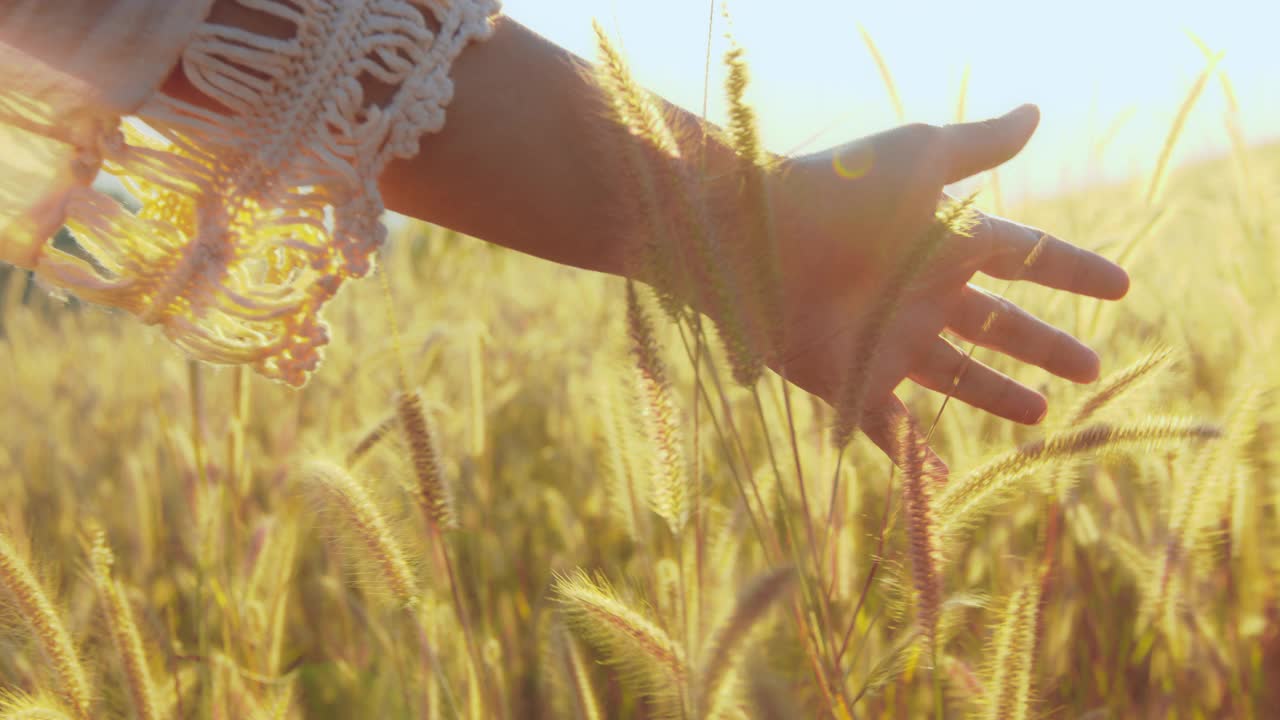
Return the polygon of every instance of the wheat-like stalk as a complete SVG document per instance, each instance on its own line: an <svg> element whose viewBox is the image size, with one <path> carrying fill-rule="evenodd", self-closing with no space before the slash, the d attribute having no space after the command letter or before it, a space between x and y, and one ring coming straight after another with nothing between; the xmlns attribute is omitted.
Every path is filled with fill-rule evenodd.
<svg viewBox="0 0 1280 720"><path fill-rule="evenodd" d="M620 664L637 679L643 688L665 702L682 702L689 673L685 653L662 628L645 615L633 609L619 598L612 586L602 578L594 578L579 570L571 575L557 577L554 588L568 625L587 642L598 649L609 662Z"/></svg>
<svg viewBox="0 0 1280 720"><path fill-rule="evenodd" d="M679 563L671 558L665 557L657 560L653 567L654 585L654 603L657 615L665 620L668 627L685 627L685 609L687 598L684 589L685 579Z"/></svg>
<svg viewBox="0 0 1280 720"><path fill-rule="evenodd" d="M599 22L593 21L597 52L596 79L605 91L605 95L611 106L611 115L634 136L642 139L665 156L677 159L681 156L680 148L672 131L662 114L654 98L637 83L620 51L616 48Z"/></svg>
<svg viewBox="0 0 1280 720"><path fill-rule="evenodd" d="M322 460L310 460L303 465L300 475L305 487L312 493L321 509L355 541L355 548L348 548L335 537L338 551L346 553L354 553L354 558L373 570L369 575L384 590L403 606L412 606L419 601L417 582L401 545L395 537L381 511L362 485L338 464Z"/></svg>
<svg viewBox="0 0 1280 720"><path fill-rule="evenodd" d="M55 607L22 556L4 534L0 532L0 592L23 623L48 662L57 680L57 693L79 718L89 718L92 704L89 680L72 639Z"/></svg>
<svg viewBox="0 0 1280 720"><path fill-rule="evenodd" d="M1130 365L1102 379L1095 390L1080 400L1067 415L1063 428L1079 428L1122 397L1137 388L1170 365L1174 354L1169 347L1159 347L1149 352ZM1077 504L1071 494L1074 468L1069 462L1049 469L1050 480L1049 485L1062 503L1068 505L1068 512L1075 514L1088 511ZM1086 528L1074 522L1072 527L1081 532Z"/></svg>
<svg viewBox="0 0 1280 720"><path fill-rule="evenodd" d="M1196 463L1174 488L1170 509L1168 534L1158 562L1152 564L1154 575L1148 582L1148 594L1141 614L1148 620L1169 621L1176 598L1175 579L1185 560L1202 546L1206 534L1204 530L1221 516L1216 510L1230 495L1226 484L1230 482L1230 463L1241 458L1244 446L1252 439L1256 427L1261 393L1254 387L1247 387L1236 401L1228 419L1224 441L1204 449Z"/></svg>
<svg viewBox="0 0 1280 720"><path fill-rule="evenodd" d="M898 122L904 122L906 118L904 107L895 82L885 60L865 27L859 26L859 31L864 43L872 57L880 74L890 98Z"/></svg>
<svg viewBox="0 0 1280 720"><path fill-rule="evenodd" d="M923 441L904 429L904 439L908 454L903 469L904 476L902 493L913 585L915 589L917 617L930 650L934 649L943 591L941 577L942 558L931 499L937 479L929 476L925 469L925 449Z"/></svg>
<svg viewBox="0 0 1280 720"><path fill-rule="evenodd" d="M571 696L579 718L583 720L600 720L603 716L590 675L576 641L561 624L557 623L551 629L552 654L559 666L560 673Z"/></svg>
<svg viewBox="0 0 1280 720"><path fill-rule="evenodd" d="M41 696L34 696L18 693L0 695L0 720L73 720L73 714L64 708L61 703L54 699Z"/></svg>
<svg viewBox="0 0 1280 720"><path fill-rule="evenodd" d="M1173 357L1173 350L1168 347L1160 347L1146 354L1136 362L1114 373L1101 381L1096 390L1079 402L1068 415L1067 427L1075 427L1091 419L1104 408L1169 365Z"/></svg>
<svg viewBox="0 0 1280 720"><path fill-rule="evenodd" d="M427 519L439 530L455 529L457 523L453 508L452 492L441 470L434 434L430 423L423 409L421 397L415 392L403 392L397 397L396 408L397 416L408 445L413 474L417 482L416 495L419 505Z"/></svg>
<svg viewBox="0 0 1280 720"><path fill-rule="evenodd" d="M1042 581L1038 577L1025 582L1009 599L991 640L988 652L989 660L980 717L992 720L1025 720L1030 717L1033 700L1033 674L1040 618Z"/></svg>
<svg viewBox="0 0 1280 720"><path fill-rule="evenodd" d="M954 114L954 123L963 123L966 118L968 92L971 72L971 66L966 64L962 72L959 89L957 95L956 108Z"/></svg>
<svg viewBox="0 0 1280 720"><path fill-rule="evenodd" d="M600 391L603 430L606 453L607 478L606 486L607 498L614 521L633 541L647 536L643 529L647 527L645 513L651 478L641 470L653 458L641 454L637 447L639 433L632 410L634 394L630 374L627 383L608 382Z"/></svg>
<svg viewBox="0 0 1280 720"><path fill-rule="evenodd" d="M715 712L724 686L736 666L740 665L744 657L743 649L747 643L754 628L758 626L768 611L785 593L795 580L795 570L787 566L767 571L753 579L739 595L731 613L710 635L698 677L697 692L708 716Z"/></svg>
<svg viewBox="0 0 1280 720"><path fill-rule="evenodd" d="M1164 186L1173 152L1191 112L1222 58L1220 54L1210 58L1205 68L1197 78L1178 110L1163 145L1153 173L1149 182L1146 197L1147 204L1152 205L1157 201Z"/></svg>
<svg viewBox="0 0 1280 720"><path fill-rule="evenodd" d="M140 720L155 720L160 717L157 711L156 696L149 663L131 608L126 599L123 587L112 577L113 553L107 545L104 532L99 531L95 536L91 554L92 578L103 608L107 629L120 662L135 716Z"/></svg>
<svg viewBox="0 0 1280 720"><path fill-rule="evenodd" d="M1220 437L1221 430L1213 425L1185 418L1150 418L1138 422L1121 424L1098 423L1082 429L1069 430L1029 443L989 461L960 479L950 481L935 503L935 514L941 525L940 530L944 536L977 520L986 509L1003 498L1017 480L1034 470L1054 461L1064 460L1088 453L1130 446L1148 447L1177 440L1203 440Z"/></svg>
<svg viewBox="0 0 1280 720"><path fill-rule="evenodd" d="M765 352L778 352L784 345L783 299L779 257L770 201L766 184L769 160L760 141L755 110L744 100L749 78L743 49L735 46L724 56L727 73L725 85L729 109L729 130L730 144L738 159L735 171L739 195L745 204L746 224L738 254L745 257L743 272L747 288L742 299L750 305L746 317L762 326L760 334L766 343ZM735 368L735 379L744 386L754 385L763 370L761 363Z"/></svg>
<svg viewBox="0 0 1280 720"><path fill-rule="evenodd" d="M689 517L692 494L697 490L689 486L689 473L685 470L680 446L681 438L676 420L676 410L672 401L665 367L649 320L641 305L634 285L628 281L626 285L627 324L637 375L637 385L642 399L645 418L655 457L651 500L654 511L666 521L673 535L679 537Z"/></svg>
<svg viewBox="0 0 1280 720"><path fill-rule="evenodd" d="M651 96L636 84L621 56L597 22L595 28L599 59L596 78L611 109L608 114L649 151L628 152L628 162L642 189L645 201L639 211L651 219L643 223L652 236L641 243L641 264L647 280L657 285L663 306L673 320L682 318L681 303L701 300L704 311L716 322L736 380L751 381L759 376L762 361L749 336L747 319L739 302L738 279L726 270L726 257L720 237L709 216L702 183L688 162L679 162L679 145L669 123L656 110ZM653 218L670 219L655 224Z"/></svg>
<svg viewBox="0 0 1280 720"><path fill-rule="evenodd" d="M669 173L656 164L680 157L680 150L670 126L656 107L653 99L634 79L627 64L597 21L593 26L596 38L598 60L593 69L592 79L602 91L608 122L605 127L620 129L602 143L609 151L620 151L629 183L635 192L627 197L633 206L630 211L639 228L638 237L628 244L630 263L638 274L654 285L660 305L670 319L677 321L685 314L684 305L690 296L691 280L673 239L674 231L667 219L659 192L670 187ZM667 178L661 185L658 178Z"/></svg>
<svg viewBox="0 0 1280 720"><path fill-rule="evenodd" d="M345 462L348 467L353 467L369 452L396 429L399 419L398 414L393 412L368 431L352 448L346 456Z"/></svg>
<svg viewBox="0 0 1280 720"><path fill-rule="evenodd" d="M1140 547L1121 535L1113 532L1105 535L1105 545L1116 565L1127 573L1132 581L1141 587L1145 583L1149 582L1155 572L1154 568L1157 562L1146 548Z"/></svg>
<svg viewBox="0 0 1280 720"><path fill-rule="evenodd" d="M857 698L876 693L901 675L914 665L919 655L918 651L923 632L922 628L917 624L912 624L901 631L886 650L871 667L858 692Z"/></svg>

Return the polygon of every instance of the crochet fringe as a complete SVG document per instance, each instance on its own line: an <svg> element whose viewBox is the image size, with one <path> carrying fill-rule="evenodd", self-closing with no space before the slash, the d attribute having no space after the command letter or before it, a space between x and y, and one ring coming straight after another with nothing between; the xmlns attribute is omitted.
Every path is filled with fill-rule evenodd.
<svg viewBox="0 0 1280 720"><path fill-rule="evenodd" d="M241 4L288 21L296 30L288 40L259 36L234 27L204 23L184 52L181 65L191 83L226 109L217 112L157 93L137 114L146 125L99 115L71 125L48 103L33 103L12 93L0 96L0 121L19 134L35 133L51 153L60 148L71 183L24 218L0 218L0 259L34 269L41 279L93 303L121 308L154 325L191 356L214 363L251 364L262 375L299 387L317 367L329 336L320 311L347 279L365 276L387 232L379 220L384 208L375 180L389 161L418 154L420 135L441 130L453 91L449 67L467 43L489 36L498 0L238 0ZM136 216L87 184L98 166L118 177L143 206ZM57 250L48 239L61 217L91 261ZM361 81L367 78L398 88L386 105L376 106L364 97ZM32 157L46 147L35 143Z"/></svg>

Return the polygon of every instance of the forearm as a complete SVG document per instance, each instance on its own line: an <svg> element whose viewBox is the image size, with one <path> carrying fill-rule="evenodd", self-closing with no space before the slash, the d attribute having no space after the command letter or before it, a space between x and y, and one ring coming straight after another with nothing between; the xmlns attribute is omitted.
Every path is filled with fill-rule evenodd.
<svg viewBox="0 0 1280 720"><path fill-rule="evenodd" d="M491 39L466 50L454 65L455 96L449 107L448 121L442 132L424 138L418 156L391 164L380 182L390 209L489 241L565 264L614 273L621 271L617 226L619 201L626 189L614 159L599 152L599 124L606 121L597 91L582 75L582 61L512 21L502 19Z"/></svg>
<svg viewBox="0 0 1280 720"><path fill-rule="evenodd" d="M617 143L625 139L609 118L601 90L589 75L587 63L508 18L501 18L492 37L461 52L452 69L454 93L442 131L422 137L418 155L390 163L378 181L389 209L507 247L572 266L623 275L628 268L626 244L637 236L634 175ZM231 2L216 2L210 20L266 34L287 35L289 25ZM203 104L209 103L175 71L164 91ZM699 127L698 119L686 111L671 107L673 123L687 132ZM389 98L395 89L365 82L365 93L376 102ZM711 158L719 166L732 156L728 150L712 142ZM673 198L659 198L664 206Z"/></svg>
<svg viewBox="0 0 1280 720"><path fill-rule="evenodd" d="M420 155L391 165L381 182L390 209L514 249L569 265L618 274L628 272L626 245L638 236L635 173L619 143L633 141L610 120L602 91L590 77L586 62L505 17L491 39L462 53L454 68L455 94L444 131L424 139ZM697 118L678 108L671 108L671 122L687 135L699 127ZM728 151L713 141L710 152L716 166L728 161ZM658 197L662 206L674 204L674 198Z"/></svg>

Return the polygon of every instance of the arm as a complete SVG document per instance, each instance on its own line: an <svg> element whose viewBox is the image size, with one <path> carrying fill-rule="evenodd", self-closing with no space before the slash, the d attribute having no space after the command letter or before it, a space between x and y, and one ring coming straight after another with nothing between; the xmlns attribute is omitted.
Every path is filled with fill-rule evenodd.
<svg viewBox="0 0 1280 720"><path fill-rule="evenodd" d="M511 21L502 21L492 39L462 55L454 69L457 91L446 130L425 140L420 156L394 164L382 181L391 208L512 248L574 266L620 274L628 272L623 245L638 229L627 227L626 196L634 192L618 153L602 152L592 140L605 134L599 124L607 123L599 90L583 75L582 61ZM1038 112L1026 107L997 121L946 128L911 126L796 160L773 178L771 187L782 266L789 345L775 361L786 358L788 377L836 405L854 337L897 253L930 222L942 186L999 165L1020 151L1036 127ZM925 283L905 297L869 381L864 430L892 456L898 452L894 428L908 414L891 392L905 376L938 392L949 392L956 376L958 399L1019 422L1037 422L1045 413L1044 397L978 362L967 368L961 352L938 336L943 329L1080 383L1094 380L1100 370L1097 356L1079 341L967 283L977 270L999 278L1022 278L1073 292L1114 299L1126 293L1126 273L1101 257L1048 236L1033 267L1022 263L1045 233L997 218L982 217L975 236L952 247L934 263L939 272L924 271ZM835 170L836 159L868 153L883 158L865 179L848 181ZM707 150L711 175L733 163L733 152L712 137ZM731 192L715 192L717 218L742 216L741 199ZM675 124L697 128L697 117L675 107ZM1001 316L987 332L982 328L992 313Z"/></svg>
<svg viewBox="0 0 1280 720"><path fill-rule="evenodd" d="M789 161L766 180L779 252L786 344L770 357L797 384L838 406L861 329L872 322L884 292L900 292L902 297L872 357L866 360L862 427L890 456L899 457L897 429L910 416L892 392L904 378L1017 422L1037 422L1046 412L1043 396L980 363L969 361L939 334L945 330L1077 382L1091 382L1099 373L1098 357L1077 340L967 283L978 271L997 278L1029 280L1071 292L1115 299L1127 292L1128 279L1120 267L1035 229L982 215L973 236L951 238L907 288L884 288L912 242L930 228L943 186L1000 165L1018 153L1034 132L1039 116L1035 107L1025 106L997 120L948 127L908 126ZM455 93L444 130L423 140L417 157L393 163L379 180L390 208L508 247L570 265L618 274L630 271L625 244L637 234L626 205L633 190L619 153L602 152L597 139L609 135L601 93L583 72L584 62L505 18L492 38L463 52L454 66ZM731 222L746 214L744 200L732 189L715 189L712 216ZM713 176L733 162L732 150L710 138L706 158ZM674 108L674 123L687 129L699 127L692 114ZM659 206L676 205L679 197L659 197ZM840 169L863 166L865 172L853 175ZM1035 263L1023 263L1038 245ZM183 92L178 80L169 91Z"/></svg>
<svg viewBox="0 0 1280 720"><path fill-rule="evenodd" d="M626 194L633 191L615 153L600 153L601 125L607 121L598 89L586 78L581 60L505 17L489 40L467 49L454 64L455 96L449 107L449 119L442 132L424 138L419 156L391 164L381 182L389 208L491 242L568 265L617 274L623 274L622 240L633 233L618 227Z"/></svg>

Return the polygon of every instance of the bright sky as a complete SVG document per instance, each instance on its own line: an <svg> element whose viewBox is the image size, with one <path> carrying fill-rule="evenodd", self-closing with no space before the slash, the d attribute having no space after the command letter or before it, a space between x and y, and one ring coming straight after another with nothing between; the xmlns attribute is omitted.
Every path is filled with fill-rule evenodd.
<svg viewBox="0 0 1280 720"><path fill-rule="evenodd" d="M1229 74L1241 107L1243 129L1251 142L1280 139L1280 2L1273 0L1074 0L1068 3L1033 0L968 0L946 3L935 0L812 0L791 3L761 0L729 1L733 33L746 50L753 73L752 99L759 112L766 143L773 151L815 150L898 124L884 86L858 31L861 24L871 34L895 77L908 119L936 123L952 121L963 70L970 67L967 117L975 119L1004 112L1027 100L1041 105L1044 119L1035 140L1002 178L1006 196L1043 195L1104 178L1124 178L1151 168L1179 106L1205 64L1204 56L1186 34L1189 30L1225 57L1220 67ZM684 107L700 109L710 3L704 0L504 0L506 13L580 55L595 57L590 22L594 16L624 45L635 72L645 85ZM1175 161L1226 152L1230 144L1223 121L1227 101L1216 78L1201 98L1181 140ZM722 119L716 71L727 42L717 0L711 118ZM1091 158L1090 147L1120 122L1101 162Z"/></svg>

